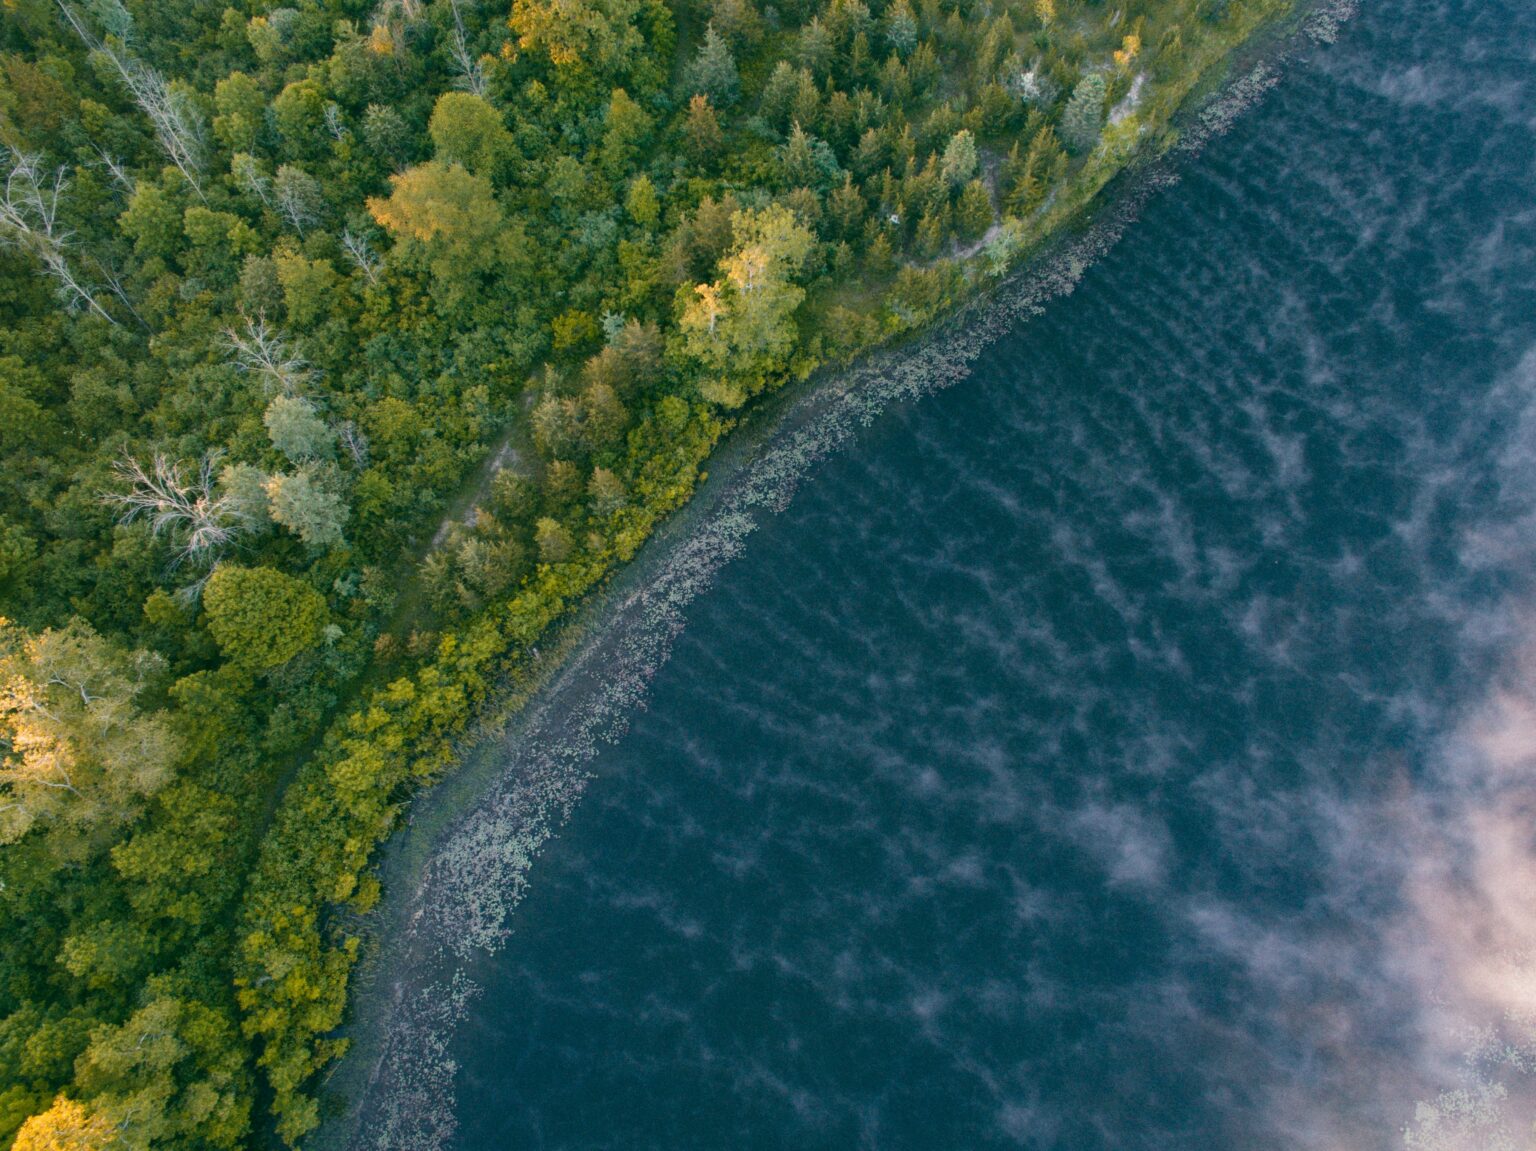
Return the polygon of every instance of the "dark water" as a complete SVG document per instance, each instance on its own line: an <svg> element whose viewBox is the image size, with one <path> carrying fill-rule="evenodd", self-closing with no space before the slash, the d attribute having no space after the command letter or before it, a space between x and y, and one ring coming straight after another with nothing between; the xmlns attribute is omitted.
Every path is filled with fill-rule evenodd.
<svg viewBox="0 0 1536 1151"><path fill-rule="evenodd" d="M601 754L587 798L536 866L507 948L471 971L487 989L458 1030L459 1148L506 1148L1366 1148L1399 1146L1415 1100L1460 1087L1473 1111L1489 1080L1457 1078L1467 1020L1514 1027L1523 1009L1521 899L1536 908L1519 770L1535 745L1522 696L1536 518L1536 5L1412 0L1371 6L1202 157L1069 297L983 356L969 382L887 416L824 466L690 612L688 626L627 738Z"/></svg>

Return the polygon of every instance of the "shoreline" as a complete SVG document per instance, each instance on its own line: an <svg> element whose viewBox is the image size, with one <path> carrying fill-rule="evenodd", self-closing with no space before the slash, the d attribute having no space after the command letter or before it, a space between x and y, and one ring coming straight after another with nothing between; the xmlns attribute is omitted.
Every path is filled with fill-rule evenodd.
<svg viewBox="0 0 1536 1151"><path fill-rule="evenodd" d="M454 1025L476 991L465 969L501 945L538 849L564 824L582 795L599 741L619 738L682 627L687 606L742 549L764 513L782 511L814 464L842 446L893 402L915 400L968 377L973 361L998 338L1073 288L1089 266L1111 249L1151 197L1178 182L1181 167L1280 79L1280 68L1314 45L1328 43L1353 10L1352 0L1325 0L1299 9L1229 56L1226 75L1176 118L1181 137L1165 153L1136 160L1098 193L1087 220L1077 219L1003 280L973 295L924 331L783 389L756 407L723 441L709 462L709 475L682 509L662 522L637 555L573 612L527 686L500 697L491 715L462 739L463 764L434 787L417 796L376 866L387 893L379 909L348 925L366 938L365 953L353 976L348 1020L342 1032L355 1046L324 1078L322 1094L341 1103L308 1142L310 1147L430 1148L443 1146L453 1132L453 1064L446 1054Z"/></svg>

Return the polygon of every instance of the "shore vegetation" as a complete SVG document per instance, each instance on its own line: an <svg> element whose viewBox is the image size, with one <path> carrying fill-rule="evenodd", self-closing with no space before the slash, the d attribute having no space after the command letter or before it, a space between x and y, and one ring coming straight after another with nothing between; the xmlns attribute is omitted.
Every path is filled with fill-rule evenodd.
<svg viewBox="0 0 1536 1151"><path fill-rule="evenodd" d="M221 1149L301 1143L322 1119L321 1073L337 1056L359 942L347 929L380 898L372 861L416 791L452 768L466 729L498 695L537 665L540 641L691 495L720 437L768 393L926 326L1074 223L1135 156L1170 144L1174 113L1285 0L0 0L0 792L0 1148Z"/></svg>

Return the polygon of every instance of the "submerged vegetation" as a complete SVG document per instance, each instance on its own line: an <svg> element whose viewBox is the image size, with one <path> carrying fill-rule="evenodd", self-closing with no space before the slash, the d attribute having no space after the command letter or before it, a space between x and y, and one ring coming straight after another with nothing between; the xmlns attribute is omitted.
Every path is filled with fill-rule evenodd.
<svg viewBox="0 0 1536 1151"><path fill-rule="evenodd" d="M300 0L297 4L0 0L0 394L7 494L0 513L0 1136L17 1148L235 1148L266 1130L295 1145L321 1120L315 1077L335 1056L358 944L342 926L379 898L369 862L414 789L451 766L459 737L496 691L532 664L540 638L689 496L716 441L753 397L927 323L1070 222L1138 151L1167 145L1172 115L1196 83L1286 0L921 0L799 2L615 0Z"/></svg>

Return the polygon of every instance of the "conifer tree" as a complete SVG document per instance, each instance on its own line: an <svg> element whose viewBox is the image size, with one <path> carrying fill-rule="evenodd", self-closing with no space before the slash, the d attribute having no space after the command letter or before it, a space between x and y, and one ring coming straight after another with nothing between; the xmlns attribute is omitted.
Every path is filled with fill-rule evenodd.
<svg viewBox="0 0 1536 1151"><path fill-rule="evenodd" d="M735 60L728 44L711 24L706 30L704 39L695 58L684 72L684 88L687 93L705 95L714 107L727 107L736 101L740 93L740 81Z"/></svg>
<svg viewBox="0 0 1536 1151"><path fill-rule="evenodd" d="M1079 154L1089 152L1097 145L1104 125L1107 85L1103 76L1095 73L1084 77L1075 88L1062 118L1062 138L1070 149Z"/></svg>

